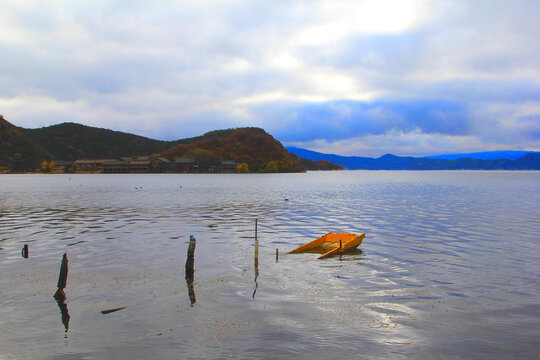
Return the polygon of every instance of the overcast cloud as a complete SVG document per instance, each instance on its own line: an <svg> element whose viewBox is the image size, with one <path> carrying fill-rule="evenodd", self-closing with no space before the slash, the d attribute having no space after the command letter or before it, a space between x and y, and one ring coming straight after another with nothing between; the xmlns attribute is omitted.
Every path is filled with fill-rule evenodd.
<svg viewBox="0 0 540 360"><path fill-rule="evenodd" d="M416 1L412 0L318 1L45 1L3 0L0 15L0 113L16 125L33 128L64 122L75 122L167 140L196 136L213 129L259 125L285 144L346 155L379 156L383 154L416 155L508 149L540 150L540 29L538 1Z"/></svg>

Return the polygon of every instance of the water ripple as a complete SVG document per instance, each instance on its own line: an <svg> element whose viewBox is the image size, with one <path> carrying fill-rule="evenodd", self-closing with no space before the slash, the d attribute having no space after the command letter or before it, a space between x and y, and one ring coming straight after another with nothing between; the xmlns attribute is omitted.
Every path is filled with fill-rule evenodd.
<svg viewBox="0 0 540 360"><path fill-rule="evenodd" d="M0 348L10 344L9 351L23 353L23 344L19 340L29 328L37 345L30 358L42 353L53 354L58 341L50 329L58 328L59 340L65 341L58 306L50 302L62 254L68 251L70 262L67 303L73 320L69 331L71 351L97 356L102 349L126 349L126 344L142 352L160 351L172 358L180 348L187 357L263 357L270 350L275 358L337 356L345 359L362 352L367 358L386 357L415 358L418 350L395 350L404 344L422 344L425 352L449 348L447 339L458 339L464 355L475 345L500 358L501 348L492 341L512 334L513 342L501 349L507 355L530 348L540 333L532 319L539 319L536 295L540 292L540 227L539 174L494 172L357 172L233 176L178 175L174 176L81 176L65 177L3 176L0 191L0 315L0 330L8 336L0 341ZM286 251L329 232L367 232L361 251L322 261L314 260L313 254L286 255ZM189 234L197 236L194 289L197 301L191 308L183 272ZM258 217L259 259L257 273L253 263L254 219ZM128 306L109 318L99 317L101 309ZM486 321L497 324L477 334L479 324ZM30 258L21 258L22 245L30 244ZM279 261L275 261L275 248L279 248ZM185 338L198 348L179 341Z"/></svg>

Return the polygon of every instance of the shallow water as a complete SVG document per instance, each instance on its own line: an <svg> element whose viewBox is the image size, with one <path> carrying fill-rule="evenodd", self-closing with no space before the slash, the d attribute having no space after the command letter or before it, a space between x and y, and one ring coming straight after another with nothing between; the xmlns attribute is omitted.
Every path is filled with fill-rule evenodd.
<svg viewBox="0 0 540 360"><path fill-rule="evenodd" d="M342 171L299 174L199 175L2 175L0 183L0 359L260 358L305 359L344 358L440 359L471 358L536 358L540 351L540 172L468 172ZM285 255L288 251L329 231L367 233L359 252L323 260L314 260L314 254ZM184 273L189 234L196 235L195 273L191 302ZM68 253L69 267L65 304L61 306L53 299L63 252ZM259 263L256 270L253 259L254 220L258 217ZM21 257L22 245L29 244L29 259ZM126 306L121 310L106 314L100 311Z"/></svg>

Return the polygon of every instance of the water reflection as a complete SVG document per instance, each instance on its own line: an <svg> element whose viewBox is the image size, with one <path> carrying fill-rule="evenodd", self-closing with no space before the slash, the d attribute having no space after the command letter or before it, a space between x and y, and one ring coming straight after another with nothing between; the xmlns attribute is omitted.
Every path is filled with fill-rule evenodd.
<svg viewBox="0 0 540 360"><path fill-rule="evenodd" d="M196 302L195 292L194 289L194 278L192 277L186 277L186 282L188 291L188 295L190 300L190 305L193 306Z"/></svg>
<svg viewBox="0 0 540 360"><path fill-rule="evenodd" d="M358 249L354 249L347 251L347 252L340 255L339 260L340 261L349 261L362 260L365 255L363 251L357 248Z"/></svg>
<svg viewBox="0 0 540 360"><path fill-rule="evenodd" d="M456 179L457 173L339 172L339 177L321 173L269 176L259 174L245 177L175 176L75 176L77 190L62 184L63 177L25 177L27 186L9 183L10 176L3 176L0 192L0 246L4 248L0 257L0 289L6 289L0 299L0 349L16 358L60 358L58 318L43 306L35 306L35 295L51 290L50 268L56 268L57 256L69 249L77 266L76 280L77 306L84 310L113 301L128 302L141 297L136 309L110 319L106 326L95 318L94 311L78 311L77 341L64 350L66 358L87 351L92 358L156 357L173 358L180 352L191 358L266 358L270 352L274 358L350 358L356 355L365 358L430 358L438 351L460 355L480 346L484 353L474 352L472 357L517 357L531 356L531 349L537 349L538 328L534 322L538 289L538 195L539 174L460 172L462 180ZM273 251L278 245L284 254L305 239L330 231L354 232L360 229L370 234L362 249L324 261L314 260L314 254L281 257L272 262ZM209 240L198 243L198 304L195 308L194 276L179 284L179 255L185 251L187 234L195 232ZM262 293L258 294L258 263L248 272L252 240L252 220L256 215L265 221L258 234L276 246L260 248L265 274ZM34 261L20 260L21 243L33 244ZM192 308L182 298L178 307L177 286L186 286ZM65 302L59 302L63 326L67 331L70 320ZM144 190L133 196L132 189L144 179ZM511 333L513 340L502 345L499 340ZM31 338L35 346L28 350L23 338ZM171 336L146 337L155 330ZM179 179L183 182L183 191L177 191ZM250 281L253 300L248 301ZM517 180L502 181L511 175ZM52 340L50 329L57 329ZM20 286L21 280L32 286Z"/></svg>
<svg viewBox="0 0 540 360"><path fill-rule="evenodd" d="M255 274L254 278L255 286L253 294L252 293L252 297L254 300L258 285L257 279L259 275L258 268L258 253L259 243L257 235L258 229L257 231L258 225L258 220L256 217L255 222L255 234L254 255L254 266Z"/></svg>
<svg viewBox="0 0 540 360"><path fill-rule="evenodd" d="M255 295L258 288L258 284L257 280L259 275L258 258L256 256L254 263L255 276L254 277L255 287L252 296L253 300L255 297Z"/></svg>
<svg viewBox="0 0 540 360"><path fill-rule="evenodd" d="M65 336L63 337L67 338L67 334L69 329L69 325L70 317L65 299L60 298L56 298L57 303L59 307L61 314L61 319L63 326L64 324L65 332Z"/></svg>

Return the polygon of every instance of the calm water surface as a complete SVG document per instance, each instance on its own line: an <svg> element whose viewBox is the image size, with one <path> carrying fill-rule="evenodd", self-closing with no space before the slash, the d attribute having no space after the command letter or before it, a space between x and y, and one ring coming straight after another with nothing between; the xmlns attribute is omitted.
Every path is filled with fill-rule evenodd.
<svg viewBox="0 0 540 360"><path fill-rule="evenodd" d="M0 359L262 358L301 359L351 358L482 359L537 358L540 352L540 172L442 172L344 171L265 175L0 175ZM285 255L287 251L331 231L367 233L359 252L317 261L314 254ZM68 252L69 270L65 304L57 304L54 297L62 253ZM190 298L184 271L189 233L196 236L195 277ZM253 262L254 219L258 217L259 261L257 270ZM21 258L22 245L29 244L29 259ZM103 315L100 311L125 306L123 310ZM276 263L276 247L280 255Z"/></svg>

